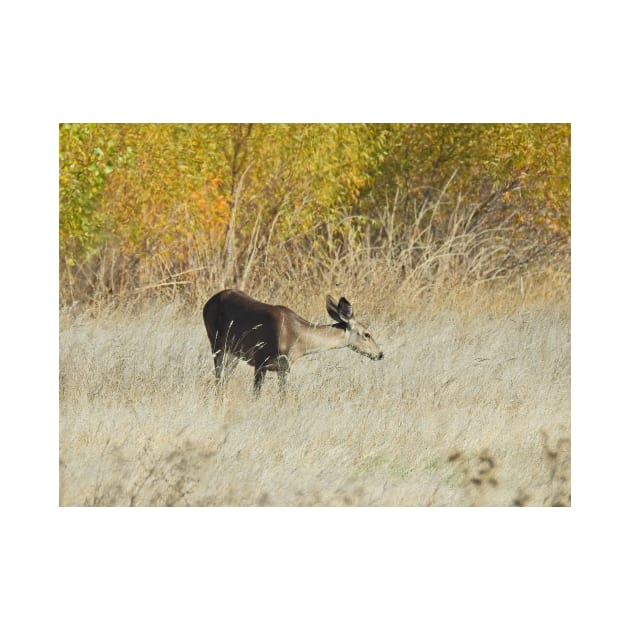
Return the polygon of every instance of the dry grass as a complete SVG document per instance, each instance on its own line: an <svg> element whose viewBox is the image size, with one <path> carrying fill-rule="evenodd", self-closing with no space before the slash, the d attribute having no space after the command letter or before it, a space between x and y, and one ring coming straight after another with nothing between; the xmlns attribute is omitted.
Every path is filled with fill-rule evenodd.
<svg viewBox="0 0 630 630"><path fill-rule="evenodd" d="M216 399L212 387L212 359L199 310L176 302L131 313L120 308L89 317L62 311L60 341L60 505L304 505L377 506L570 505L570 313L567 299L526 300L506 298L487 291L483 300L478 294L440 302L408 303L388 309L357 299L352 300L359 318L367 320L386 357L374 363L345 349L307 357L293 367L287 401L279 401L274 376L268 378L259 401L251 398L252 370L241 363L230 382L223 402ZM286 303L314 321L325 321L323 298L303 304Z"/></svg>
<svg viewBox="0 0 630 630"><path fill-rule="evenodd" d="M335 223L319 224L304 233L299 230L286 238L274 240L271 235L243 234L234 227L236 206L232 210L229 231L212 248L191 246L190 251L175 262L169 259L173 252L168 246L145 257L127 254L117 246L104 247L84 260L60 265L60 302L65 308L79 305L97 309L113 301L127 305L179 300L198 305L208 298L208 287L221 288L236 287L247 291L264 301L290 302L295 308L311 308L312 301L320 297L320 288L350 286L352 295L361 295L374 307L387 309L387 303L394 298L415 301L454 295L459 304L463 293L498 285L502 288L524 277L531 297L532 286L564 290L570 274L570 242L566 236L550 234L516 235L510 222L494 224L491 216L481 216L478 206L461 204L449 209L447 224L439 220L443 209L439 201L432 204L405 204L397 194L393 201L385 205L367 226L350 210Z"/></svg>

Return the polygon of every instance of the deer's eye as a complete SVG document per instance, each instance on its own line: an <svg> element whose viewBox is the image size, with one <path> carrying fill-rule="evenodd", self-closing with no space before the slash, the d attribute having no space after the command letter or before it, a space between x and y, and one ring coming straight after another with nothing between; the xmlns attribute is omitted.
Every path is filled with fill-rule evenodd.
<svg viewBox="0 0 630 630"><path fill-rule="evenodd" d="M367 333L364 333L364 338L366 339L370 339L370 337L371 337L369 333L365 332Z"/></svg>

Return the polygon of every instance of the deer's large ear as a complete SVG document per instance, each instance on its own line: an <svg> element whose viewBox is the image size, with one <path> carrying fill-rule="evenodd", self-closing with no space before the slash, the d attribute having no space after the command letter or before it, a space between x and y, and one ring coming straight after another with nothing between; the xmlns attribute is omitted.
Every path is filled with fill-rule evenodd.
<svg viewBox="0 0 630 630"><path fill-rule="evenodd" d="M327 311L331 318L337 322L342 323L342 319L341 319L338 311L337 304L336 300L329 295L326 295L326 307Z"/></svg>
<svg viewBox="0 0 630 630"><path fill-rule="evenodd" d="M351 304L342 296L338 303L337 310L340 317L345 323L349 323L353 316L353 310Z"/></svg>

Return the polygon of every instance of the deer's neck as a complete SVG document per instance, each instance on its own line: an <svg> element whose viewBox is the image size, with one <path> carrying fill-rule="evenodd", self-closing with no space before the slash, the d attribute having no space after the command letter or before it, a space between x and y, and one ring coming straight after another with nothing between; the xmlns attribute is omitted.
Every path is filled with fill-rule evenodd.
<svg viewBox="0 0 630 630"><path fill-rule="evenodd" d="M293 360L305 355L323 351L346 347L349 342L349 333L345 330L334 326L324 325L321 326L313 325L301 328L299 336L291 352Z"/></svg>

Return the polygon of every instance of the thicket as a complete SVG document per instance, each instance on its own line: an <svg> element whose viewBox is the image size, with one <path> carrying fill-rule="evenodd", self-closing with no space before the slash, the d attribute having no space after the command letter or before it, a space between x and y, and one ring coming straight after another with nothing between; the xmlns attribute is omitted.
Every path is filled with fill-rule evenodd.
<svg viewBox="0 0 630 630"><path fill-rule="evenodd" d="M570 126L566 124L68 124L59 124L60 262L60 303L67 304L155 295L165 292L198 301L226 285L286 295L286 286L329 287L339 282L404 284L418 293L445 282L472 283L567 268L570 242Z"/></svg>

